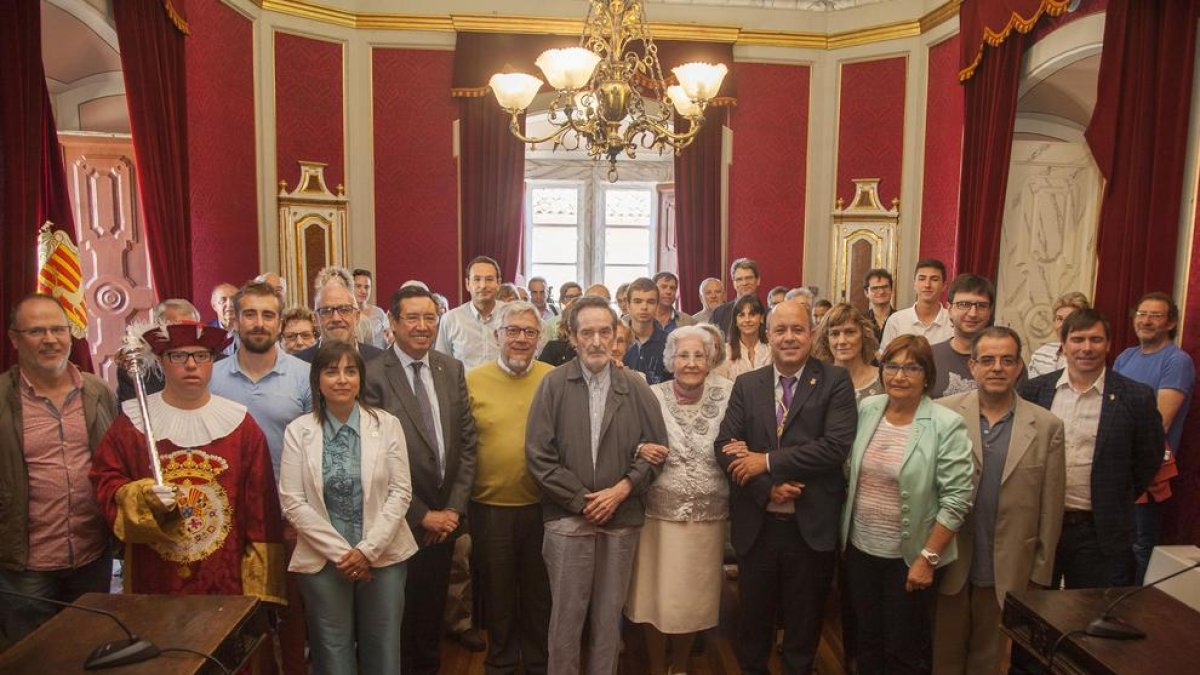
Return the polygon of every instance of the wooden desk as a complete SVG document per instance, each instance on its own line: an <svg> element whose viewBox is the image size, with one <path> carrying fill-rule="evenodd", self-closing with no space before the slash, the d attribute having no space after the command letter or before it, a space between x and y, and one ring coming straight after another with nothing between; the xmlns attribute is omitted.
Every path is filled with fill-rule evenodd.
<svg viewBox="0 0 1200 675"><path fill-rule="evenodd" d="M266 619L257 599L245 596L155 595L133 595L88 593L79 599L78 604L109 611L118 616L137 636L150 641L160 648L185 647L210 654L232 669L244 663L266 634ZM101 643L125 638L123 631L107 616L65 608L36 631L0 655L0 674L64 675L84 672L83 665L88 655ZM216 666L196 655L171 652L144 662L107 671L124 675L186 675L220 673Z"/></svg>
<svg viewBox="0 0 1200 675"><path fill-rule="evenodd" d="M1197 638L1200 634L1200 614L1156 588L1149 588L1123 602L1114 612L1115 616L1142 629L1148 636L1141 640L1109 640L1078 634L1065 639L1054 656L1054 673L1128 674L1196 672L1198 656ZM1128 588L1055 591L1026 591L1007 595L1003 613L1003 630L1018 644L1045 664L1052 645L1065 632L1083 629L1103 612L1105 607Z"/></svg>

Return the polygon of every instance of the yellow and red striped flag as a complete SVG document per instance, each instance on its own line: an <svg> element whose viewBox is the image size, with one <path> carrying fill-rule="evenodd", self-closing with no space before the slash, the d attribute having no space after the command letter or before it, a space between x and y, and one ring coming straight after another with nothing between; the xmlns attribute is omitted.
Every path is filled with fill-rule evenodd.
<svg viewBox="0 0 1200 675"><path fill-rule="evenodd" d="M56 298L65 311L70 323L72 335L79 340L85 337L88 321L83 285L82 271L78 250L66 233L60 230L55 231L51 222L47 221L40 229L38 240L38 264L37 291Z"/></svg>

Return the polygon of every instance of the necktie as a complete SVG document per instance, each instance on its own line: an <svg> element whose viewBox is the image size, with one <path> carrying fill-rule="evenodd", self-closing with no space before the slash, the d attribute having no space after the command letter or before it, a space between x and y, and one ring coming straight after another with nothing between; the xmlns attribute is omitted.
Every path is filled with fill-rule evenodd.
<svg viewBox="0 0 1200 675"><path fill-rule="evenodd" d="M793 400L795 387L797 380L797 376L781 376L779 378L782 391L781 401L777 406L777 434L781 435L784 423Z"/></svg>
<svg viewBox="0 0 1200 675"><path fill-rule="evenodd" d="M437 460L439 480L444 478L445 465L444 458L437 443L436 423L427 391L421 379L421 367L425 365L422 361L413 361L411 365L413 372L413 386L414 394L418 402L424 426L429 438L435 445L434 449Z"/></svg>

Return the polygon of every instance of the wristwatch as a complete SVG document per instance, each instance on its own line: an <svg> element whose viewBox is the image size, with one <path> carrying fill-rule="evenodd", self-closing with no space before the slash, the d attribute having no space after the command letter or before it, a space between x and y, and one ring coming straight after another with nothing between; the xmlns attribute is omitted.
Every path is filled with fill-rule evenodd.
<svg viewBox="0 0 1200 675"><path fill-rule="evenodd" d="M927 548L923 548L919 554L932 566L937 567L942 557L937 553Z"/></svg>

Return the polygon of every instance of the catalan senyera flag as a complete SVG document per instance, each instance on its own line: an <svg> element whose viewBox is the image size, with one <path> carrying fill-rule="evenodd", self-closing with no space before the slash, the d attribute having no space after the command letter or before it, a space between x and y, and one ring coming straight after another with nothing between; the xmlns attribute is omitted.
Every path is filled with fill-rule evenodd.
<svg viewBox="0 0 1200 675"><path fill-rule="evenodd" d="M88 321L83 285L82 271L78 250L67 234L61 230L55 231L51 222L47 221L40 229L38 240L38 264L37 291L56 298L65 311L69 321L72 335L79 340L85 337Z"/></svg>

